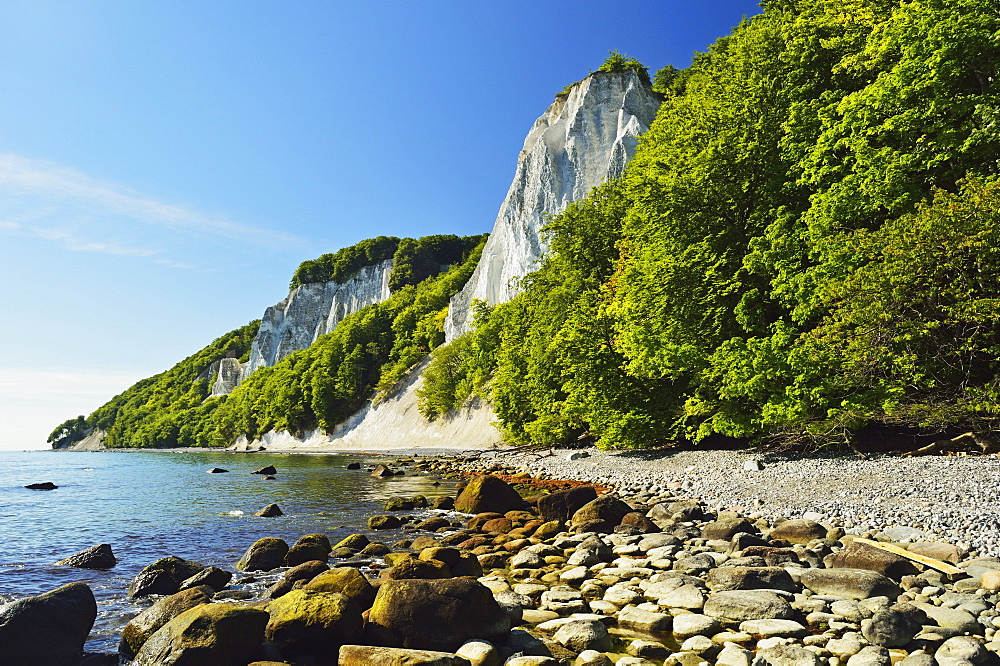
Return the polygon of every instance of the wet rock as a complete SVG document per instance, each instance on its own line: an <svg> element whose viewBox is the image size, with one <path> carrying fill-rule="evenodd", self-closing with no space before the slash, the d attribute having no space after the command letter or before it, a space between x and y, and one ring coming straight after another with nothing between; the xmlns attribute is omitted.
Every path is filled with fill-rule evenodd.
<svg viewBox="0 0 1000 666"><path fill-rule="evenodd" d="M277 504L272 503L267 505L258 512L254 513L253 516L264 517L277 517L283 515L283 512Z"/></svg>
<svg viewBox="0 0 1000 666"><path fill-rule="evenodd" d="M109 544L103 543L85 549L71 556L54 563L57 565L63 565L91 569L110 569L116 565L117 561Z"/></svg>
<svg viewBox="0 0 1000 666"><path fill-rule="evenodd" d="M291 547L285 557L286 564L293 567L307 562L316 561L325 562L328 558L331 548L320 543L308 543L296 543Z"/></svg>
<svg viewBox="0 0 1000 666"><path fill-rule="evenodd" d="M137 654L131 666L239 666L248 662L260 647L268 619L268 613L260 609L229 603L213 603L196 606L179 614L150 636Z"/></svg>
<svg viewBox="0 0 1000 666"><path fill-rule="evenodd" d="M326 657L337 652L342 645L355 643L360 637L363 625L362 610L358 604L343 594L304 588L292 591L268 603L266 609L270 617L266 625L265 638L276 647L285 658L295 660L312 655Z"/></svg>
<svg viewBox="0 0 1000 666"><path fill-rule="evenodd" d="M250 473L250 474L261 475L273 475L277 473L276 468L270 465L261 468Z"/></svg>
<svg viewBox="0 0 1000 666"><path fill-rule="evenodd" d="M128 596L134 598L155 594L170 595L179 591L181 583L191 577L201 572L205 567L199 563L187 561L175 556L170 556L165 558L161 558L144 568L133 580L128 589Z"/></svg>
<svg viewBox="0 0 1000 666"><path fill-rule="evenodd" d="M597 620L574 620L563 625L555 632L553 639L561 645L574 652L579 652L590 649L591 650L606 651L611 648L611 641L610 636L604 624Z"/></svg>
<svg viewBox="0 0 1000 666"><path fill-rule="evenodd" d="M434 650L454 650L467 640L474 638L490 640L505 636L510 631L510 618L495 600L490 590L471 577L439 580L388 580L379 587L374 604L369 612L369 630L378 643L401 647Z"/></svg>
<svg viewBox="0 0 1000 666"><path fill-rule="evenodd" d="M205 568L198 573L182 581L179 586L179 590L184 590L194 588L201 586L207 586L216 591L220 591L227 586L234 575L230 572L226 571L214 566L210 566Z"/></svg>
<svg viewBox="0 0 1000 666"><path fill-rule="evenodd" d="M351 470L360 470L361 468L361 463L359 462L352 462L352 463L347 464L346 469Z"/></svg>
<svg viewBox="0 0 1000 666"><path fill-rule="evenodd" d="M399 518L392 515L384 514L370 517L368 521L369 528L375 530L394 529L399 528L402 524Z"/></svg>
<svg viewBox="0 0 1000 666"><path fill-rule="evenodd" d="M862 631L864 638L874 645L886 647L904 647L915 636L921 631L922 625L926 620L925 614L909 604L898 604L891 607L876 609L871 618L862 624Z"/></svg>
<svg viewBox="0 0 1000 666"><path fill-rule="evenodd" d="M97 605L93 594L89 587L82 583L72 583L40 595L25 598L0 606L0 659L8 666L34 666L44 664L48 666L76 666L83 656L83 647L97 616Z"/></svg>
<svg viewBox="0 0 1000 666"><path fill-rule="evenodd" d="M58 486L51 482L43 482L39 483L34 483L23 486L27 489L38 490L53 490L58 488Z"/></svg>
<svg viewBox="0 0 1000 666"><path fill-rule="evenodd" d="M755 567L723 566L711 570L706 577L706 585L712 590L778 589L791 592L797 592L799 587L785 569L778 567Z"/></svg>
<svg viewBox="0 0 1000 666"><path fill-rule="evenodd" d="M370 476L377 478L389 478L395 476L395 472L385 465L379 463L374 469L371 473Z"/></svg>
<svg viewBox="0 0 1000 666"><path fill-rule="evenodd" d="M619 525L623 517L632 511L631 507L614 495L608 494L599 497L586 504L575 512L570 521L570 527L577 531L590 531L602 533L610 533Z"/></svg>
<svg viewBox="0 0 1000 666"><path fill-rule="evenodd" d="M272 537L266 537L256 541L248 549L241 559L237 562L236 567L238 571L269 571L284 565L284 561L289 549L288 545L284 540Z"/></svg>
<svg viewBox="0 0 1000 666"><path fill-rule="evenodd" d="M333 546L334 550L342 548L348 548L354 551L359 551L371 543L371 542L364 534L356 533L345 538Z"/></svg>
<svg viewBox="0 0 1000 666"><path fill-rule="evenodd" d="M213 467L206 472L211 474L218 473L227 473L230 471L229 470L222 468L217 467Z"/></svg>
<svg viewBox="0 0 1000 666"><path fill-rule="evenodd" d="M150 637L168 622L183 612L200 605L210 603L215 590L207 586L199 586L190 588L161 599L128 622L122 630L119 648L119 654L126 659L132 659Z"/></svg>

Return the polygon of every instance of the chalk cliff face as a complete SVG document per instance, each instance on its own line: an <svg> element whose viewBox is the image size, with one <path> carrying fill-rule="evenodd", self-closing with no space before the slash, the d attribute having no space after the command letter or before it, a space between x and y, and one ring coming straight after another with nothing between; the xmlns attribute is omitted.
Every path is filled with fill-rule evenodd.
<svg viewBox="0 0 1000 666"><path fill-rule="evenodd" d="M491 304L506 302L517 293L516 280L533 270L547 248L539 232L544 225L546 214L560 213L570 203L587 195L591 189L608 179L618 176L634 153L638 135L647 130L654 118L659 104L657 97L632 71L624 72L596 72L574 85L568 94L559 96L531 128L519 157L515 176L500 210L476 271L463 290L452 298L445 326L446 339L450 341L470 328L472 315L471 308L472 299L481 299Z"/></svg>
<svg viewBox="0 0 1000 666"><path fill-rule="evenodd" d="M304 284L292 290L286 299L266 309L256 336L252 344L249 360L240 369L238 383L260 367L273 365L292 352L309 347L317 338L333 330L344 317L366 306L386 300L390 294L389 285L392 263L391 259L377 264L366 266L342 283L332 282ZM220 366L218 380L213 387L213 396L230 392L235 386L231 381L231 368Z"/></svg>

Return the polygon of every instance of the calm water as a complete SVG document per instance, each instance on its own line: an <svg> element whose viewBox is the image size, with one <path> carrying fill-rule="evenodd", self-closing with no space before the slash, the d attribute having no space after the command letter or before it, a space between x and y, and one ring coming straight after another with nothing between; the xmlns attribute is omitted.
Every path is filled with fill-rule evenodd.
<svg viewBox="0 0 1000 666"><path fill-rule="evenodd" d="M120 626L149 603L125 601L124 592L135 574L159 557L174 555L230 570L249 545L262 536L277 536L291 543L302 534L325 532L333 542L354 532L366 532L372 539L392 544L400 535L366 530L367 516L379 511L389 497L421 494L432 497L454 493L454 483L433 484L434 478L415 472L385 480L372 479L366 471L346 470L348 462L374 463L385 460L363 456L144 452L0 452L0 602L45 592L72 581L88 582L98 599L99 616L87 648L92 651L115 651ZM103 541L111 545L120 564L108 572L53 566L54 562ZM275 518L258 518L251 515L270 502L277 502L286 515ZM277 480L267 481L248 472L270 464L278 468ZM31 491L21 486L48 480L60 487L52 491ZM206 474L210 467L228 468L229 474ZM267 580L254 586L259 593ZM410 513L431 515L427 510Z"/></svg>

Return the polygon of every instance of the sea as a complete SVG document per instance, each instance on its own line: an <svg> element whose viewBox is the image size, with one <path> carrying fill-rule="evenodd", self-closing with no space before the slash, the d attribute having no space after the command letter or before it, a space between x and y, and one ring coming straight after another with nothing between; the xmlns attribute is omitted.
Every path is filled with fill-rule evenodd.
<svg viewBox="0 0 1000 666"><path fill-rule="evenodd" d="M392 459L374 455L356 455L149 451L111 452L0 451L0 603L43 593L74 581L88 583L98 600L98 617L85 649L89 652L115 652L123 624L150 605L151 599L127 600L126 588L137 573L158 558L172 555L235 572L234 564L255 540L267 536L285 539L290 545L303 534L325 533L333 543L358 531L389 545L407 535L400 531L374 532L367 529L367 517L380 512L385 501L393 497L454 495L456 483L402 467L404 475L380 480L369 475L368 466ZM119 564L107 571L58 566L53 563L101 542L110 544ZM274 573L233 587L259 597L280 574ZM252 515L269 503L277 503L285 515L268 519ZM266 480L249 472L271 464L277 469L276 480ZM58 486L54 491L29 490L24 485L48 481ZM407 512L417 517L443 513L426 509ZM226 468L230 473L206 473L213 467ZM346 469L351 462L361 462L362 470Z"/></svg>

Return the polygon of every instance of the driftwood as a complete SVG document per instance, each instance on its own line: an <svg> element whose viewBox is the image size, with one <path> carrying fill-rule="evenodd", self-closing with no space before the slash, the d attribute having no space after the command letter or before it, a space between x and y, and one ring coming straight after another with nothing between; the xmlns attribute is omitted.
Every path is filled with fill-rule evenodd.
<svg viewBox="0 0 1000 666"><path fill-rule="evenodd" d="M1000 446L995 439L982 433L967 432L952 438L940 439L918 449L900 454L905 457L923 455L930 455L943 452L954 451L963 446L975 445L983 455L1000 452Z"/></svg>
<svg viewBox="0 0 1000 666"><path fill-rule="evenodd" d="M914 553L907 550L898 544L884 543L862 538L855 538L853 541L883 550L900 556L952 576L967 573L966 571L943 561Z"/></svg>

